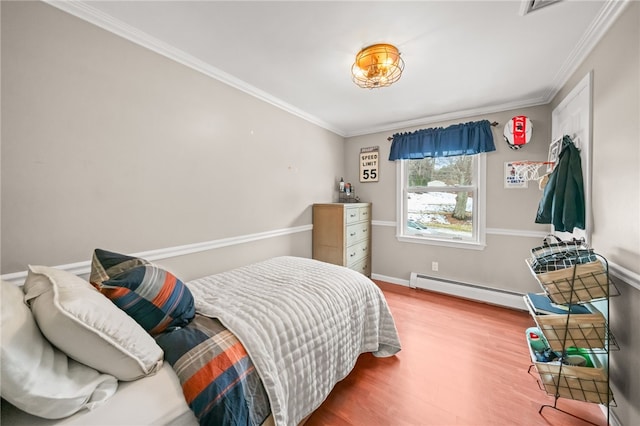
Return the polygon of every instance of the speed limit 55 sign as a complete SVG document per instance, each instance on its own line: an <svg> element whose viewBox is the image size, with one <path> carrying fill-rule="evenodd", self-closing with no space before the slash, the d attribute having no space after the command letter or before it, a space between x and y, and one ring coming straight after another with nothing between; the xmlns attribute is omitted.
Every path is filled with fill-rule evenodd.
<svg viewBox="0 0 640 426"><path fill-rule="evenodd" d="M375 147L361 148L360 155L360 182L377 182L379 178L379 147L377 146Z"/></svg>

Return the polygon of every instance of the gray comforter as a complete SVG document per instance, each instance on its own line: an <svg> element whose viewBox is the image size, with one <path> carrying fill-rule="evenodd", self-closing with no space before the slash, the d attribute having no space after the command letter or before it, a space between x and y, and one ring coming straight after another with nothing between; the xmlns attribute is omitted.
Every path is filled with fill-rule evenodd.
<svg viewBox="0 0 640 426"><path fill-rule="evenodd" d="M319 407L337 382L341 380L352 370L359 355L371 351L375 356L390 356L398 352L401 348L395 324L383 295L379 288L365 276L349 269L309 259L292 257L278 257L266 261L195 280L187 283L195 299L197 313L217 318L242 342L258 371L268 395L276 425L280 426L295 425Z"/></svg>

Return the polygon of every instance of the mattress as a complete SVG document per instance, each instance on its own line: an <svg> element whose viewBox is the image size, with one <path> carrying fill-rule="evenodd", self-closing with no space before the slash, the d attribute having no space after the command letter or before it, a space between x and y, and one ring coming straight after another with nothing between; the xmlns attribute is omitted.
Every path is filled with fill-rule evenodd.
<svg viewBox="0 0 640 426"><path fill-rule="evenodd" d="M3 400L0 415L0 423L7 426L20 425L36 426L55 425L75 425L79 426L96 425L123 426L154 425L197 426L198 422L186 403L177 376L169 364L165 363L161 369L155 374L132 382L120 382L116 393L103 404L91 411L83 410L67 418L55 420L41 418L25 413Z"/></svg>

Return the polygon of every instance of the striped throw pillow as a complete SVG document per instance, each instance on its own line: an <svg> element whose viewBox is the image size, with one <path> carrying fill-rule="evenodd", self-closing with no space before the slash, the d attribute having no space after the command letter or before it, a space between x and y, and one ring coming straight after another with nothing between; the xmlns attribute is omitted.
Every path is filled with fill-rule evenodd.
<svg viewBox="0 0 640 426"><path fill-rule="evenodd" d="M114 276L138 266L152 264L144 259L108 251L101 249L95 249L93 255L89 282L99 290L103 282Z"/></svg>
<svg viewBox="0 0 640 426"><path fill-rule="evenodd" d="M100 283L91 281L99 290L103 294L124 311L153 336L188 325L195 316L195 310L193 296L187 287L171 273L145 260L119 254L121 262L117 263L118 254L102 250L94 252L94 262L100 262L100 267L92 268L92 278L94 269L105 271L106 274L96 272L95 276L103 278Z"/></svg>

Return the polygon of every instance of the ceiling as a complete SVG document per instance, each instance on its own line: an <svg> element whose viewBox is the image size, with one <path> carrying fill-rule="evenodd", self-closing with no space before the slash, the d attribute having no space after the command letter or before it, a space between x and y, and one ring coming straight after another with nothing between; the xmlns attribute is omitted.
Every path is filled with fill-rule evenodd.
<svg viewBox="0 0 640 426"><path fill-rule="evenodd" d="M548 103L598 41L625 5L625 1L565 1L535 0L534 6L543 6L525 13L531 0L491 1L197 1L85 1L62 2L49 0L48 3L191 67L345 137L404 128ZM360 89L351 81L350 68L359 49L374 43L389 43L398 46L405 62L405 70L400 80L389 88Z"/></svg>

